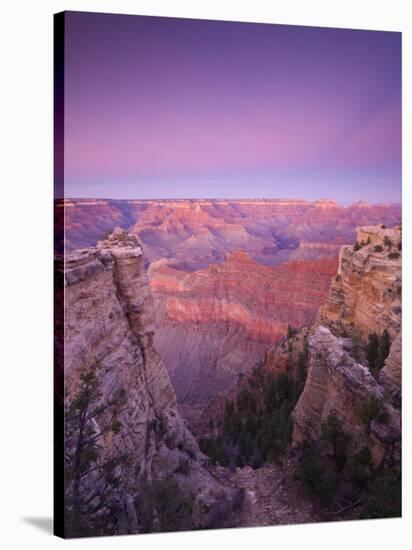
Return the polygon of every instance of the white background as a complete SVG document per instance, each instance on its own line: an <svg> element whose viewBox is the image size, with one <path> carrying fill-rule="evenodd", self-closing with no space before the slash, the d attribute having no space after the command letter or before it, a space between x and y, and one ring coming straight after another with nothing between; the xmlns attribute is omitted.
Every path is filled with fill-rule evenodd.
<svg viewBox="0 0 412 550"><path fill-rule="evenodd" d="M409 0L303 0L261 1L257 0L149 1L96 0L72 1L27 1L9 0L3 3L0 15L0 129L1 133L0 250L0 333L1 337L0 356L0 545L7 550L17 548L55 548L64 545L79 548L152 548L207 549L211 547L266 548L274 546L278 548L357 549L406 548L411 525L410 485L407 464L409 441L404 437L404 478L407 487L403 519L175 534L136 536L65 541L52 537L44 526L51 525L52 501L52 146L52 14L65 9L255 21L403 31L404 83L404 233L404 257L409 256L411 175L409 157L411 150L410 132L411 74L411 17L408 13ZM408 424L406 415L410 410L410 341L410 316L405 312L404 329L404 429ZM404 282L404 311L411 311L409 285ZM404 261L404 281L411 276L410 262Z"/></svg>

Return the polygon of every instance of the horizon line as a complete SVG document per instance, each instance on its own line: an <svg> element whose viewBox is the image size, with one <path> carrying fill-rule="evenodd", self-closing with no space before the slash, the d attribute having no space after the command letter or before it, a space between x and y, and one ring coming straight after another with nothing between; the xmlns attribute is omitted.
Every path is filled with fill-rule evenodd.
<svg viewBox="0 0 412 550"><path fill-rule="evenodd" d="M54 201L115 201L119 202L123 201L148 202L167 202L204 201L215 202L220 201L233 202L246 201L244 202L260 201L271 202L269 201L284 202L301 202L308 203L327 202L335 204L342 207L346 207L361 204L369 206L388 206L397 205L402 206L402 199L399 201L379 202L375 203L360 199L346 204L325 197L317 199L291 198L257 197L253 198L249 197L230 198L222 197L216 197L212 198L204 197L188 197L184 198L180 197L176 198L171 197L163 198L121 198L99 197L55 197Z"/></svg>

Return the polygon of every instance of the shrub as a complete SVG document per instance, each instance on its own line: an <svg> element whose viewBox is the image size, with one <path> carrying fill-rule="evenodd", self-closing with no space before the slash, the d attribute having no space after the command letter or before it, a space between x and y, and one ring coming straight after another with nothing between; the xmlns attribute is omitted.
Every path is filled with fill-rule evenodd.
<svg viewBox="0 0 412 550"><path fill-rule="evenodd" d="M222 495L209 507L208 505L206 510L208 513L206 528L211 529L221 528L224 527L227 520L234 508L234 503L226 495ZM240 502L240 506L243 504Z"/></svg>
<svg viewBox="0 0 412 550"><path fill-rule="evenodd" d="M384 246L389 247L389 248L393 246L393 242L391 240L388 236L385 236L384 239Z"/></svg>
<svg viewBox="0 0 412 550"><path fill-rule="evenodd" d="M111 397L102 403L102 386L106 372L102 365L97 360L94 364L80 367L78 386L74 395L68 394L65 412L65 515L67 536L75 537L89 535L108 534L107 525L104 521L104 514L110 510L111 500L121 484L123 473L128 461L128 454L117 451L101 453L101 442L107 434L118 434L123 428L120 417L127 405L126 391L121 388L113 392Z"/></svg>
<svg viewBox="0 0 412 550"><path fill-rule="evenodd" d="M207 455L212 465L216 465L218 463L223 466L229 466L229 459L227 449L228 444L225 444L221 435L217 435L216 437L204 438L200 439L199 446L202 452Z"/></svg>
<svg viewBox="0 0 412 550"><path fill-rule="evenodd" d="M387 414L385 406L382 400L373 395L363 401L360 407L360 417L369 430L372 421L376 419L380 422L384 423L387 422Z"/></svg>
<svg viewBox="0 0 412 550"><path fill-rule="evenodd" d="M293 327L289 324L287 328L287 336L289 339L296 335L298 333L298 329L297 329Z"/></svg>
<svg viewBox="0 0 412 550"><path fill-rule="evenodd" d="M374 251L379 253L382 252L383 252L383 247L380 245L375 245L374 247Z"/></svg>
<svg viewBox="0 0 412 550"><path fill-rule="evenodd" d="M346 461L346 449L348 438L344 432L340 421L335 411L331 411L326 421L321 428L321 436L324 441L331 446L336 466L340 470L342 469Z"/></svg>
<svg viewBox="0 0 412 550"><path fill-rule="evenodd" d="M397 252L392 252L388 254L388 258L392 260L395 260L399 258L400 256L401 255Z"/></svg>
<svg viewBox="0 0 412 550"><path fill-rule="evenodd" d="M370 244L370 238L368 238L368 242L362 241L356 241L354 246L354 250L357 251L361 249L363 247L367 245L365 244Z"/></svg>
<svg viewBox="0 0 412 550"><path fill-rule="evenodd" d="M180 460L178 468L176 469L176 473L180 473L184 475L187 475L190 471L191 468L189 459L184 457Z"/></svg>
<svg viewBox="0 0 412 550"><path fill-rule="evenodd" d="M371 450L367 447L363 447L359 452L354 455L352 462L352 478L353 480L359 488L363 488L369 480L373 470L373 464Z"/></svg>
<svg viewBox="0 0 412 550"><path fill-rule="evenodd" d="M192 519L192 512L194 499L193 495L185 493L179 486L173 476L169 478L146 483L142 488L136 502L136 513L141 532L172 531L186 530L193 528Z"/></svg>
<svg viewBox="0 0 412 550"><path fill-rule="evenodd" d="M331 471L319 462L318 458L308 442L304 441L301 445L299 451L300 451L296 474L297 479L302 482L311 495L318 499L320 504L324 506L330 502L334 492L335 484L335 477Z"/></svg>
<svg viewBox="0 0 412 550"><path fill-rule="evenodd" d="M369 484L363 496L362 509L362 518L376 518L401 517L401 481L398 475L391 469L388 468L381 471Z"/></svg>
<svg viewBox="0 0 412 550"><path fill-rule="evenodd" d="M389 354L391 343L390 335L386 329L385 329L382 334L380 338L379 345L379 351L376 364L376 368L378 371L382 369L384 365L385 361Z"/></svg>
<svg viewBox="0 0 412 550"><path fill-rule="evenodd" d="M371 371L375 377L382 368L390 350L391 340L388 331L385 329L380 337L374 332L368 335L368 343L366 347L366 358Z"/></svg>
<svg viewBox="0 0 412 550"><path fill-rule="evenodd" d="M379 338L375 331L374 333L369 334L368 338L368 342L366 348L366 357L370 370L373 371L375 370L379 354Z"/></svg>

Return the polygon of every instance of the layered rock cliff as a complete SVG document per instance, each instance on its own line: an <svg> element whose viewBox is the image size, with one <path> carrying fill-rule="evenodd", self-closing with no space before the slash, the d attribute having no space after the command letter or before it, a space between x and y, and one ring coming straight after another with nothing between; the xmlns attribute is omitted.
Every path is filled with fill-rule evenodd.
<svg viewBox="0 0 412 550"><path fill-rule="evenodd" d="M309 324L313 321L319 307L327 293L332 275L336 272L337 263L334 257L302 262L298 261L286 262L278 266L266 266L253 261L245 251L235 251L223 262L211 265L204 269L188 272L174 268L164 260L153 263L149 269L150 285L154 296L157 324L155 343L165 362L177 393L179 405L183 405L186 417L191 419L219 393L228 389L234 384L239 373L248 371L265 353L270 346L286 335L288 324L298 327Z"/></svg>
<svg viewBox="0 0 412 550"><path fill-rule="evenodd" d="M332 327L336 332L341 333L356 330L364 337L373 332L381 334L386 328L394 340L399 334L401 323L400 309L401 305L401 232L399 226L390 229L379 226L361 227L357 233L357 241L355 246L343 246L340 252L338 273L332 284L331 291L320 311L319 323Z"/></svg>
<svg viewBox="0 0 412 550"><path fill-rule="evenodd" d="M154 324L152 300L145 272L142 245L137 237L117 228L106 240L98 242L96 247L76 251L65 258L65 312L64 327L65 393L68 404L76 393L84 369L99 365L103 370L100 404L108 403L119 388L126 390L127 402L120 415L121 429L102 437L100 444L102 454L114 449L127 452L129 460L122 477L121 508L122 520L113 528L115 532L134 532L139 528L132 511L142 483L173 477L185 490L194 492L193 526L207 526L207 516L213 503L222 498L228 498L229 492L220 485L204 466L205 459L177 411L175 394L167 372L153 345Z"/></svg>
<svg viewBox="0 0 412 550"><path fill-rule="evenodd" d="M67 250L93 245L117 225L138 234L145 246L145 257L151 262L164 257L183 269L199 269L217 261L222 261L228 253L240 248L246 251L252 258L260 263L274 265L286 259L315 259L322 256L335 255L336 246L354 241L356 226L381 223L391 226L400 222L400 205L369 205L361 202L343 208L332 201L276 200L220 200L114 200L68 199L57 206L65 209L64 224L64 237Z"/></svg>
<svg viewBox="0 0 412 550"><path fill-rule="evenodd" d="M392 229L377 226L358 229L357 242L354 246L346 246L341 250L339 269L327 298L311 331L309 342L309 368L305 387L293 413L295 442L306 440L315 442L320 440L322 427L332 412L336 414L346 433L351 439L352 453L366 446L371 450L375 464L389 463L400 466L400 412L401 378L401 230L399 226ZM367 349L369 335L376 332L377 338L385 332L390 335L391 347L383 368L378 372L371 372L370 365L362 350Z"/></svg>
<svg viewBox="0 0 412 550"><path fill-rule="evenodd" d="M309 441L314 442L322 440L322 429L331 413L336 413L346 435L350 437L350 451L352 455L364 447L369 447L376 465L380 465L384 459L391 463L400 461L400 412L385 399L385 392L366 366L358 362L353 356L353 344L350 338L335 337L327 327L319 326L309 340L309 350L310 354L308 375L304 389L293 413L294 427L293 438L295 442ZM381 410L369 425L364 412L365 403L371 402L380 403Z"/></svg>

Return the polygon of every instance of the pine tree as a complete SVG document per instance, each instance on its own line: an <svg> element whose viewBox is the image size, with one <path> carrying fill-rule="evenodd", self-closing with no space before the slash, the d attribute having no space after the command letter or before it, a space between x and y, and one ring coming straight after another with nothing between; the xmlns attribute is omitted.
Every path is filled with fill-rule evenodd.
<svg viewBox="0 0 412 550"><path fill-rule="evenodd" d="M380 345L378 335L374 332L369 334L367 347L366 352L366 356L370 370L373 371L376 369L377 362L379 354L379 349Z"/></svg>
<svg viewBox="0 0 412 550"><path fill-rule="evenodd" d="M390 350L391 342L390 336L387 330L385 329L382 334L380 339L379 346L379 351L376 363L377 371L383 368L386 359L388 355Z"/></svg>
<svg viewBox="0 0 412 550"><path fill-rule="evenodd" d="M322 439L326 442L331 445L334 459L338 469L342 468L346 460L346 454L345 454L347 442L347 437L343 430L342 425L335 411L331 411L326 421L322 426L321 431Z"/></svg>
<svg viewBox="0 0 412 550"><path fill-rule="evenodd" d="M65 498L67 530L69 536L81 536L85 534L101 534L94 519L97 513L101 514L108 509L111 495L119 488L124 467L127 461L127 455L116 452L102 453L102 444L106 435L120 433L122 426L119 417L127 402L125 390L118 389L111 398L102 403L101 387L103 372L101 365L97 362L92 365L81 369L76 393L68 402L65 408L65 483L66 491Z"/></svg>

